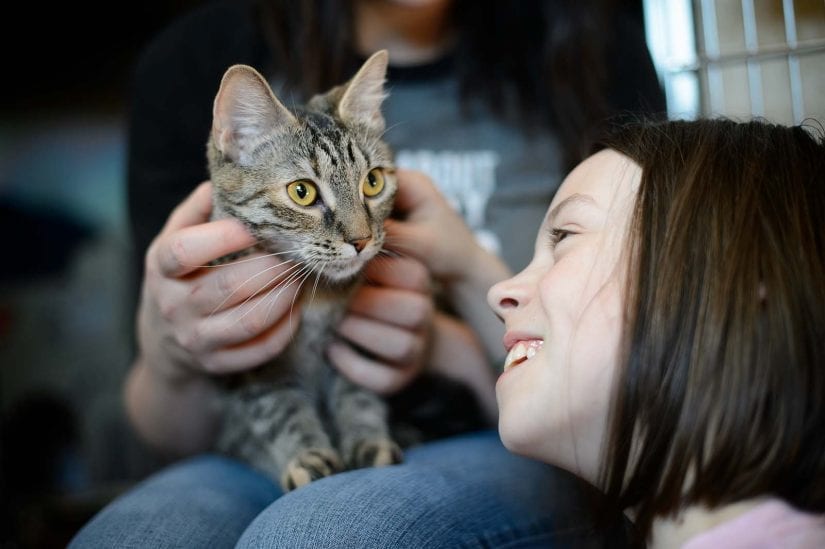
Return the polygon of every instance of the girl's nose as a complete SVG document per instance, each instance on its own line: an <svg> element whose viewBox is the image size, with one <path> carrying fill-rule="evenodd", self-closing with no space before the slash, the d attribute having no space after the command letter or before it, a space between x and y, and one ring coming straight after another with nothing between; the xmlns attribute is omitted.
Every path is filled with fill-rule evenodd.
<svg viewBox="0 0 825 549"><path fill-rule="evenodd" d="M488 303L498 317L503 320L507 313L515 310L524 305L527 301L527 295L523 281L520 280L521 274L500 282L491 287L487 296Z"/></svg>

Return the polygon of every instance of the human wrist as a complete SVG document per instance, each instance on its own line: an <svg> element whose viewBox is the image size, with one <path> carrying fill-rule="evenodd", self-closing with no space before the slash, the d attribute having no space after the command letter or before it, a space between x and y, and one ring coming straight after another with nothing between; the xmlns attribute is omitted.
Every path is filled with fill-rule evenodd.
<svg viewBox="0 0 825 549"><path fill-rule="evenodd" d="M143 368L157 383L161 383L171 388L181 388L205 377L183 359L171 356L169 352L162 352L159 348L156 352L144 352L139 355L135 362L135 366Z"/></svg>
<svg viewBox="0 0 825 549"><path fill-rule="evenodd" d="M458 316L467 322L480 339L488 360L494 363L500 363L502 359L500 342L503 335L503 325L487 304L487 293L493 285L512 276L511 271L501 259L476 243L475 248L464 256L462 270L452 277L443 281L444 295Z"/></svg>
<svg viewBox="0 0 825 549"><path fill-rule="evenodd" d="M468 290L474 293L481 291L485 293L494 284L513 275L502 260L476 242L473 243L457 263L451 274L445 281L449 287L459 290Z"/></svg>
<svg viewBox="0 0 825 549"><path fill-rule="evenodd" d="M466 324L457 318L441 313L436 313L433 319L431 337L429 363L431 370L466 385L476 397L487 419L494 421L497 417L497 410L494 387L495 381L494 371L490 366L483 347L474 331Z"/></svg>
<svg viewBox="0 0 825 549"><path fill-rule="evenodd" d="M156 369L149 365L139 356L135 361L127 377L124 388L124 398L126 410L131 423L143 440L165 454L180 456L196 453L208 448L214 435L216 419L214 407L210 405L216 394L217 387L208 376L192 376L180 381L172 382Z"/></svg>

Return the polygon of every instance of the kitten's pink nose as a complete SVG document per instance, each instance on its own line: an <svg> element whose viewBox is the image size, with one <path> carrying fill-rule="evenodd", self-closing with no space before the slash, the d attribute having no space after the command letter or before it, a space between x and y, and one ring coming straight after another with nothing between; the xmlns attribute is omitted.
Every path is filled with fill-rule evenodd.
<svg viewBox="0 0 825 549"><path fill-rule="evenodd" d="M355 248L357 253L360 253L367 245L371 241L371 236L366 238L361 238L350 240L349 243Z"/></svg>

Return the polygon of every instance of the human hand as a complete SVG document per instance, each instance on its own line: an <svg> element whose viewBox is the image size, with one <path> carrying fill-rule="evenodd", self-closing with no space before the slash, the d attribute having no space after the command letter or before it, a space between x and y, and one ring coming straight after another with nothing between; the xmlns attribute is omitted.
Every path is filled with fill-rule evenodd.
<svg viewBox="0 0 825 549"><path fill-rule="evenodd" d="M489 359L495 362L499 359L503 329L502 324L489 309L486 299L487 291L493 284L512 276L508 267L496 256L481 246L470 229L425 174L413 171L397 170L398 188L396 196L396 209L400 218L387 221L387 240L388 246L423 263L435 279L442 283L445 295L460 318L469 324L482 343Z"/></svg>
<svg viewBox="0 0 825 549"><path fill-rule="evenodd" d="M398 185L395 206L398 217L387 221L387 242L389 246L424 263L436 279L448 280L467 277L479 263L491 254L479 245L473 233L458 213L449 204L427 175L421 172L406 170L397 170Z"/></svg>
<svg viewBox="0 0 825 549"><path fill-rule="evenodd" d="M283 351L298 326L300 316L293 308L296 291L295 284L274 290L277 281L287 278L291 267L276 256L252 255L232 264L208 267L208 263L225 255L243 250L255 244L255 240L237 220L225 219L209 222L211 207L211 183L202 184L174 210L161 232L150 245L145 257L145 272L138 314L138 342L144 363L170 380L179 381L196 374L225 374L255 367Z"/></svg>
<svg viewBox="0 0 825 549"><path fill-rule="evenodd" d="M381 257L367 265L365 274L368 282L359 289L351 301L348 313L337 329L342 340L329 345L328 356L334 366L346 377L357 384L384 395L395 393L415 379L425 365L428 339L434 308L430 287L430 279L426 267L417 260L407 257Z"/></svg>

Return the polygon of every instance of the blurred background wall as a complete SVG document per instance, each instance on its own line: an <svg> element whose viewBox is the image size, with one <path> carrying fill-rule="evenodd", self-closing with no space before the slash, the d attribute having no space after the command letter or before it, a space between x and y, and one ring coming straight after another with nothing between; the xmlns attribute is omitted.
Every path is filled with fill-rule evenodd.
<svg viewBox="0 0 825 549"><path fill-rule="evenodd" d="M130 254L125 215L125 112L130 72L139 49L176 16L200 2L193 0L146 1L133 3L37 3L12 0L3 5L4 32L0 36L3 59L0 93L0 310L0 547L62 547L78 525L131 480L142 477L154 463L126 426L119 389L131 355L130 280Z"/></svg>
<svg viewBox="0 0 825 549"><path fill-rule="evenodd" d="M130 72L137 53L164 25L201 1L176 0L104 5L92 10L69 2L50 6L10 1L4 8L4 20L20 33L3 33L4 75L0 89L0 240L3 252L0 287L0 547L59 547L102 504L159 464L131 435L121 405L121 384L131 356L130 252L125 213L125 112ZM814 116L825 124L825 0L630 0L626 3L645 18L649 44L667 95L670 115L691 118L699 115L760 116L786 124Z"/></svg>

